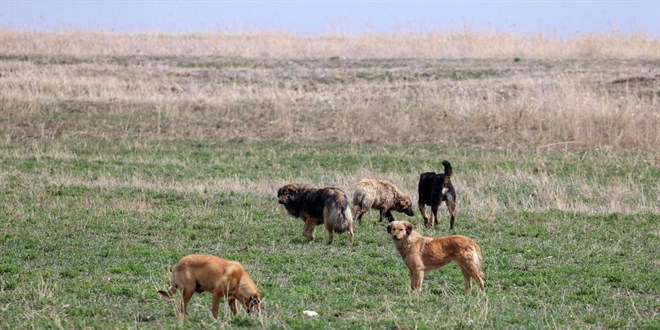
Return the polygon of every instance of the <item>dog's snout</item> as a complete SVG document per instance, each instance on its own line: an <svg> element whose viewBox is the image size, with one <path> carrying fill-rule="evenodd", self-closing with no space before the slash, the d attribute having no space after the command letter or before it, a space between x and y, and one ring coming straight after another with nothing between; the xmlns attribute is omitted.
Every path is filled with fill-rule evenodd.
<svg viewBox="0 0 660 330"><path fill-rule="evenodd" d="M405 210L405 214L409 216L414 216L414 211L411 209L409 208Z"/></svg>

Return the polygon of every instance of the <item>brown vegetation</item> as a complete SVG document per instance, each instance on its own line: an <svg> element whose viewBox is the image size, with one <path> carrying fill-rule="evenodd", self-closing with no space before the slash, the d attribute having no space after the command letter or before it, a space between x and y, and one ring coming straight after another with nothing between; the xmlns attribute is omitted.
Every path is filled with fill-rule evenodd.
<svg viewBox="0 0 660 330"><path fill-rule="evenodd" d="M308 39L281 33L234 34L225 32L171 35L142 33L128 34L71 31L47 33L23 32L0 29L0 110L4 114L0 126L5 140L81 136L104 138L133 137L148 138L208 138L250 140L334 140L396 144L426 143L511 148L600 148L657 150L660 146L660 101L660 41L641 36L602 35L577 37L567 40L549 37L516 37L509 34L478 34L467 31L450 33L367 35L326 35Z"/></svg>

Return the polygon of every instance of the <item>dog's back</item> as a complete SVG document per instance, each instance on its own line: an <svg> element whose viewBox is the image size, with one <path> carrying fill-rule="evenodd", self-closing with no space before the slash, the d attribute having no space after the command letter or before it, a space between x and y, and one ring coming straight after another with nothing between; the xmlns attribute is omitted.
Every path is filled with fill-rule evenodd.
<svg viewBox="0 0 660 330"><path fill-rule="evenodd" d="M261 297L257 287L240 263L236 261L226 260L215 256L202 254L193 254L184 257L177 262L172 270L171 287L169 291L158 291L163 297L170 298L178 289L182 290L181 314L186 315L186 307L193 293L210 292L216 297L221 296L228 297L232 313L237 314L235 300L239 300L243 305L248 313L261 310ZM218 318L218 306L219 300L213 299L213 317Z"/></svg>
<svg viewBox="0 0 660 330"><path fill-rule="evenodd" d="M394 205L394 199L396 194L404 195L397 186L387 181L376 179L362 179L354 189L353 198L353 204L368 208L373 207L378 209L382 206L386 206L391 209Z"/></svg>
<svg viewBox="0 0 660 330"><path fill-rule="evenodd" d="M234 282L238 282L245 272L241 264L237 262L223 259L212 255L195 254L184 257L178 261L172 270L172 287L175 288L190 286L194 283L194 291L198 293L206 291L211 292L215 289L217 280L221 279L228 284ZM168 292L162 291L161 294L168 297L174 292Z"/></svg>
<svg viewBox="0 0 660 330"><path fill-rule="evenodd" d="M428 205L433 205L432 193L433 185L437 175L435 172L424 172L420 176L418 187L419 202Z"/></svg>

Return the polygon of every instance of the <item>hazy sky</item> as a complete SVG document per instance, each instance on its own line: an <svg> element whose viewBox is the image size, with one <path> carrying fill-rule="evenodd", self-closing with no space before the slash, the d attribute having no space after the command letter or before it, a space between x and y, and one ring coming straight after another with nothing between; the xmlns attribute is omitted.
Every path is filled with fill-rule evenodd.
<svg viewBox="0 0 660 330"><path fill-rule="evenodd" d="M641 31L654 38L660 38L660 0L631 1L428 1L116 1L0 0L0 26L21 29L39 30L84 29L126 31L212 31L223 29L236 31L251 30L271 30L288 31L304 35L335 31L348 31L352 32L405 30L414 31L461 29L465 26L477 31L494 30L525 34L543 33L564 36L579 34L608 32L614 30L625 33Z"/></svg>

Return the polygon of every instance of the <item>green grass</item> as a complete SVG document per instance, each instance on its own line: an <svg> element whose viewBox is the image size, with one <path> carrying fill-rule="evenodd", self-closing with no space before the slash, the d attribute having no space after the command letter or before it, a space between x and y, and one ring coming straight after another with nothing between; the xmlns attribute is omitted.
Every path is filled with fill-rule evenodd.
<svg viewBox="0 0 660 330"><path fill-rule="evenodd" d="M261 142L247 143L180 140L147 142L131 140L57 140L6 143L0 151L0 315L3 328L212 328L444 328L660 328L660 302L659 215L647 212L621 213L573 212L524 206L536 187L524 181L512 187L516 173L540 173L557 180L579 199L597 206L598 198L583 195L584 189L570 186L578 178L587 185L604 186L633 179L647 201L657 201L660 172L645 156L631 152L609 153L604 151L542 152L471 149L452 150L437 146L396 146L323 142ZM503 173L480 194L513 205L509 210L498 211L462 206L479 202L468 199L470 187L458 187L460 196L456 233L469 236L479 243L484 253L487 294L465 294L460 270L453 264L426 274L421 296L409 296L407 272L375 212L368 213L356 230L355 247L346 247L346 235L336 235L334 245L324 245L326 234L322 226L317 229L317 242L309 244L302 237L302 221L291 218L275 200L275 191L252 191L248 188L205 190L177 189L175 183L221 182L225 179L242 179L244 183L300 181L327 182L334 175L351 177L365 169L386 178L393 173L414 181L422 170L440 169L443 158L453 161L455 178ZM192 253L207 253L242 262L259 287L264 298L266 311L263 317L231 316L225 302L218 322L211 318L210 294L194 295L188 315L181 325L177 320L175 305L162 300L156 291L169 287L169 268L182 256ZM441 209L439 225L434 229L417 228L428 236L449 235L447 210ZM315 310L321 317L303 319L302 310ZM419 226L422 220L418 213L411 220ZM121 184L107 184L108 177ZM351 184L341 187L350 194ZM415 201L417 192L408 189Z"/></svg>

